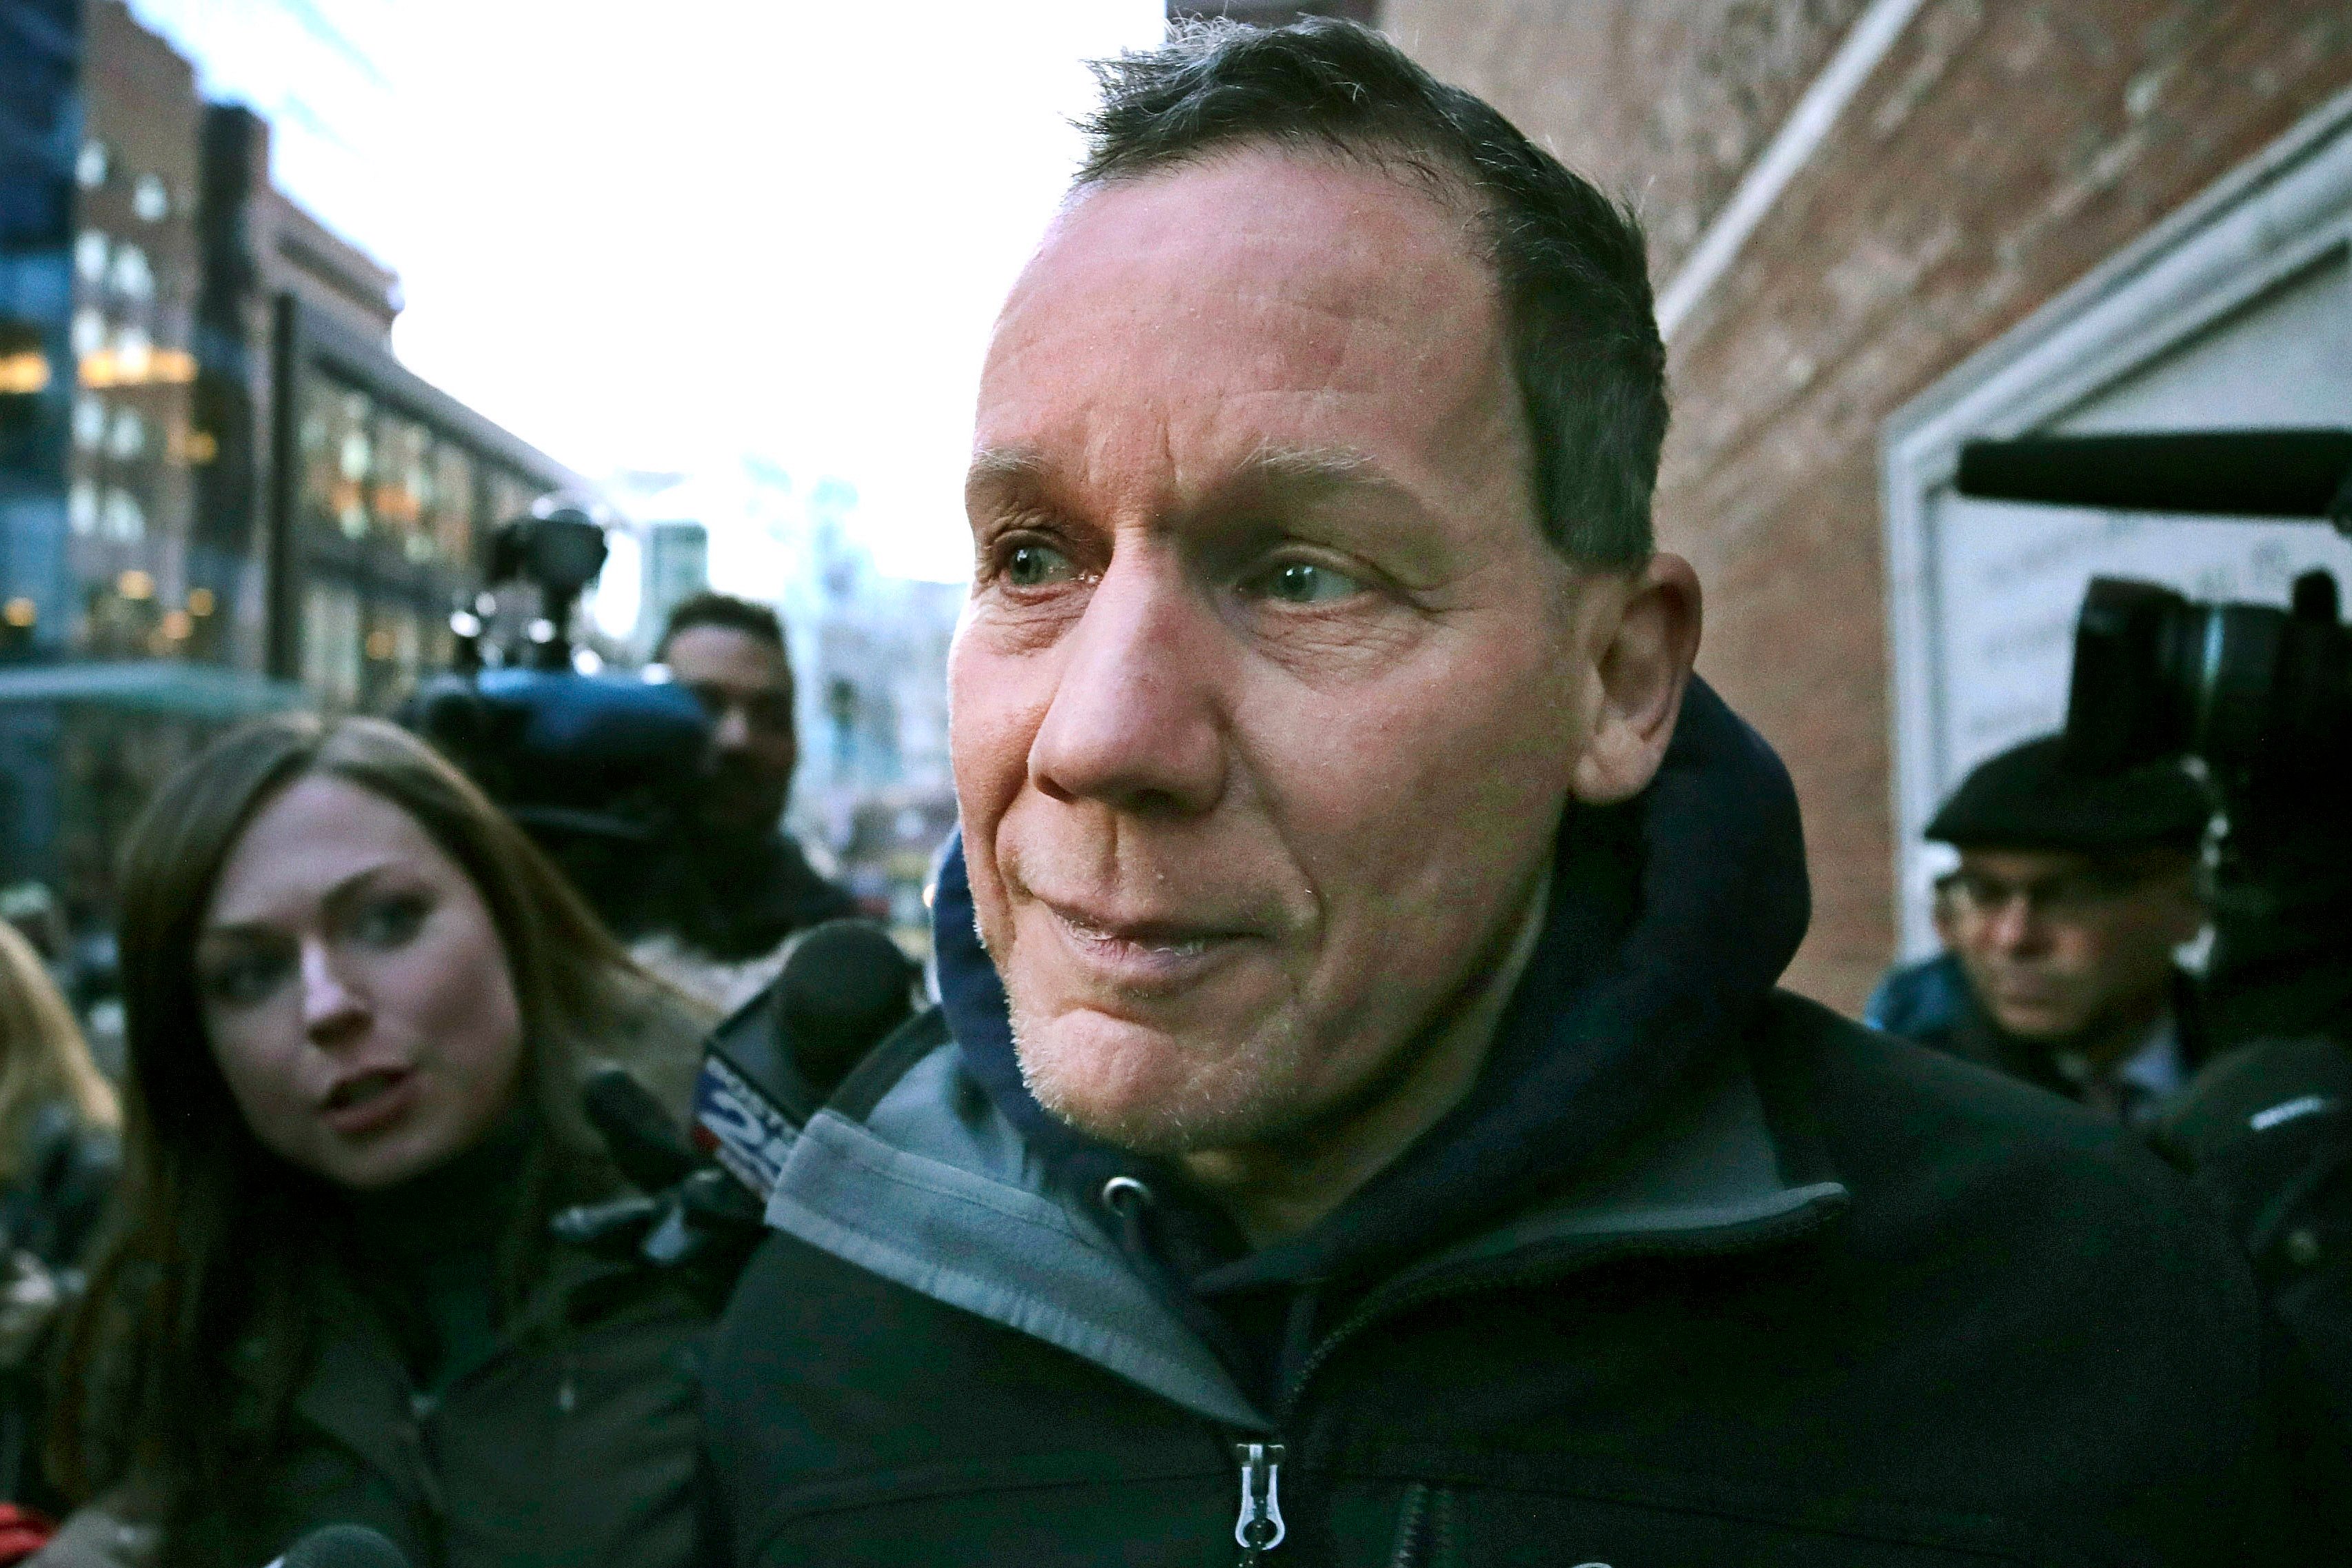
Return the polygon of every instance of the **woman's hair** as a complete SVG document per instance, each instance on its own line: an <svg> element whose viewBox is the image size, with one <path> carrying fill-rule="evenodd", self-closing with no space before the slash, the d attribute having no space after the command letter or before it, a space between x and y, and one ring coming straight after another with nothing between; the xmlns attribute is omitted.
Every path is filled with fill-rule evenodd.
<svg viewBox="0 0 2352 1568"><path fill-rule="evenodd" d="M521 831L452 765L415 736L381 721L292 715L258 721L223 738L165 783L135 824L122 858L119 941L129 1065L125 1098L125 1176L119 1210L66 1348L51 1458L58 1480L77 1497L135 1479L173 1541L205 1500L229 1497L245 1462L262 1460L278 1437L315 1346L317 1285L330 1249L331 1189L261 1147L232 1098L205 1034L193 957L223 863L260 809L298 780L324 776L362 787L406 812L473 882L491 915L518 999L524 1037L522 1096L541 1128L509 1244L501 1249L500 1287L510 1307L536 1273L551 1212L610 1189L614 1177L579 1106L583 1058L626 1037L661 998ZM247 1357L243 1375L231 1375L231 1348Z"/></svg>
<svg viewBox="0 0 2352 1568"><path fill-rule="evenodd" d="M32 944L10 923L0 920L0 1184L17 1179L34 1121L46 1105L63 1104L86 1131L114 1130L121 1121L115 1092L97 1068L69 1007Z"/></svg>

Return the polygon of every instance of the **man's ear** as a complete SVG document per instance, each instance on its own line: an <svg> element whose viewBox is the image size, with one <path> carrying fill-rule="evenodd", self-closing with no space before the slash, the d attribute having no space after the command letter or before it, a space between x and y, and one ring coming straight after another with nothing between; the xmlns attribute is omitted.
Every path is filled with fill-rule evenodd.
<svg viewBox="0 0 2352 1568"><path fill-rule="evenodd" d="M1582 753L1576 763L1570 784L1575 798L1588 805L1607 805L1628 799L1646 787L1660 765L1673 734L1700 641L1703 595L1694 570L1682 557L1660 552L1640 572L1613 584L1613 604L1592 630L1599 642L1591 655L1600 700Z"/></svg>

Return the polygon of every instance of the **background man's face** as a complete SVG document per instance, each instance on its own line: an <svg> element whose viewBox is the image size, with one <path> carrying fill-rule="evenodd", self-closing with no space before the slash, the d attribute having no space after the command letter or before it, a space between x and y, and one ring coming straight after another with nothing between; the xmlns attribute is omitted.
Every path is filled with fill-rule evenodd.
<svg viewBox="0 0 2352 1568"><path fill-rule="evenodd" d="M981 931L1007 984L1023 1068L1044 1103L1098 1136L1161 1153L1235 1146L1306 1130L1377 1096L1441 1009L1487 973L1516 931L1547 858L1598 692L1580 574L1542 542L1533 519L1528 441L1500 339L1492 278L1471 251L1465 217L1379 172L1251 152L1087 195L1060 220L1006 304L983 376L969 503L977 578L950 664L952 757Z"/></svg>
<svg viewBox="0 0 2352 1568"><path fill-rule="evenodd" d="M698 625L681 629L668 643L664 655L674 679L696 694L712 721L712 734L698 802L705 824L725 831L757 832L775 826L782 813L797 759L791 669L783 650L762 638L726 626Z"/></svg>
<svg viewBox="0 0 2352 1568"><path fill-rule="evenodd" d="M2192 860L2185 852L2159 852L2114 863L2059 851L1969 849L1937 904L1937 922L1948 945L1956 952L1979 1002L2004 1030L2025 1038L2063 1042L2113 1021L2152 1016L2168 1000L2174 949L2195 937L2202 919L2194 893Z"/></svg>

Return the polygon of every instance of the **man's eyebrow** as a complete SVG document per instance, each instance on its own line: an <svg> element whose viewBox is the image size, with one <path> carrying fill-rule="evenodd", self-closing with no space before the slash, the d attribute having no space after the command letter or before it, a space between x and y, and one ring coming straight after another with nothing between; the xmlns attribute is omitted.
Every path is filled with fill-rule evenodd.
<svg viewBox="0 0 2352 1568"><path fill-rule="evenodd" d="M983 488L1001 489L1036 488L1043 483L1051 468L1043 456L1033 448L1024 447L989 447L976 453L966 473L967 492Z"/></svg>
<svg viewBox="0 0 2352 1568"><path fill-rule="evenodd" d="M1426 514L1421 497L1374 458L1360 450L1345 447L1265 447L1254 453L1234 475L1217 488L1229 496L1245 497L1252 491L1277 494L1291 492L1307 500L1319 494L1354 493L1381 497L1403 503L1414 512Z"/></svg>
<svg viewBox="0 0 2352 1568"><path fill-rule="evenodd" d="M1344 447L1262 447L1243 465L1245 471L1275 479L1329 482L1368 482L1386 486L1393 483L1372 458L1360 451Z"/></svg>

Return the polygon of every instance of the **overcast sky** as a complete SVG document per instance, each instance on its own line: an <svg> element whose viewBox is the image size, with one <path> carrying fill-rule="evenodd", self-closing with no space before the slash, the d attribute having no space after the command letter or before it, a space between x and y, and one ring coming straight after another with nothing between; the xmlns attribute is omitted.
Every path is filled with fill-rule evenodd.
<svg viewBox="0 0 2352 1568"><path fill-rule="evenodd" d="M394 345L413 369L592 478L622 467L710 469L746 451L774 459L804 482L835 475L859 489L858 527L887 570L954 579L967 564L959 489L977 367L993 310L1049 215L1078 149L1067 121L1091 95L1082 61L1160 39L1162 0L674 0L661 8L604 0L133 0L134 10L198 61L209 94L245 100L274 121L278 182L331 225L400 271L409 301Z"/></svg>

